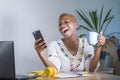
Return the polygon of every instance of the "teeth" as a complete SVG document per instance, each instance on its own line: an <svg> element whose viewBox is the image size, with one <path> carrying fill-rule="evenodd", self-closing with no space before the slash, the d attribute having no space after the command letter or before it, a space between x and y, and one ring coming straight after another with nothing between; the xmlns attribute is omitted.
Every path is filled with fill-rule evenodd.
<svg viewBox="0 0 120 80"><path fill-rule="evenodd" d="M63 32L67 31L67 29L69 28L66 28L61 31Z"/></svg>

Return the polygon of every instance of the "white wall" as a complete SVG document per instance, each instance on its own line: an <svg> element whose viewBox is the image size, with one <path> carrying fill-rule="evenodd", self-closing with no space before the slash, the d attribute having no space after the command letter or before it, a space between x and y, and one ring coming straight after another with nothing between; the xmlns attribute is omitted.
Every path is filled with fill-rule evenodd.
<svg viewBox="0 0 120 80"><path fill-rule="evenodd" d="M32 32L35 30L40 29L42 32L47 43L48 43L52 40L54 40L58 39L62 37L58 31L58 17L61 13L66 12L73 13L76 17L75 9L79 8L87 11L88 10L99 8L103 5L101 4L105 4L106 9L111 8L113 8L113 12L116 16L115 20L114 20L110 26L111 27L115 26L114 27L113 29L109 29L109 31L119 31L120 29L119 27L120 23L120 7L119 9L120 0L0 0L0 41L6 40L5 41L9 40L13 40L14 41L15 49L15 54L16 70L17 74L22 74L30 71L43 69L44 67L44 66L38 56L34 48L34 39L32 35ZM82 32L78 32L78 34L80 33Z"/></svg>

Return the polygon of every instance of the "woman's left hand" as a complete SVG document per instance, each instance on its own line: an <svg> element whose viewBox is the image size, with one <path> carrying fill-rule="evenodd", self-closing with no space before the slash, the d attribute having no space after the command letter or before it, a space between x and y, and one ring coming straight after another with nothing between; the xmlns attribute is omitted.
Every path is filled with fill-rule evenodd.
<svg viewBox="0 0 120 80"><path fill-rule="evenodd" d="M99 37L97 46L100 47L104 45L106 41L105 37L102 35L102 34L101 32Z"/></svg>

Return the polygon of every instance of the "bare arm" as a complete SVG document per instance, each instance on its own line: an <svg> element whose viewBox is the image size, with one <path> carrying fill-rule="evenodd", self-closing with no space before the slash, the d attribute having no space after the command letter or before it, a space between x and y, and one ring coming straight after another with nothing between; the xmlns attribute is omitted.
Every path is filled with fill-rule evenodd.
<svg viewBox="0 0 120 80"><path fill-rule="evenodd" d="M42 61L45 66L48 67L55 67L56 69L56 70L58 69L54 66L55 65L51 63L46 57L43 53L43 51L47 46L45 42L45 41L40 42L41 39L39 39L35 41L35 48L38 54L38 55Z"/></svg>
<svg viewBox="0 0 120 80"><path fill-rule="evenodd" d="M105 43L105 37L101 34L100 33L100 38L98 42L97 46L94 57L92 59L90 63L89 71L92 72L94 71L98 63L100 56L101 49L102 47Z"/></svg>

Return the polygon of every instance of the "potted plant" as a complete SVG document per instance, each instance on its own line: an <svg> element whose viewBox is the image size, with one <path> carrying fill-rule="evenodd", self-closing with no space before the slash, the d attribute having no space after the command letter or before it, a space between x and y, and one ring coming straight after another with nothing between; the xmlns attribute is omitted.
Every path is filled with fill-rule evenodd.
<svg viewBox="0 0 120 80"><path fill-rule="evenodd" d="M77 13L80 17L86 24L88 26L80 25L78 26L81 28L83 28L88 31L93 31L98 33L99 35L100 31L103 31L103 35L104 34L109 24L112 20L114 17L114 15L111 15L111 10L113 9L109 9L107 12L107 13L104 14L103 10L104 6L103 5L100 11L100 12L99 14L97 10L91 11L90 10L88 14L86 14L81 10L76 10Z"/></svg>
<svg viewBox="0 0 120 80"><path fill-rule="evenodd" d="M103 9L105 7L103 6L102 6L99 13L98 14L98 10L90 11L86 14L86 13L81 10L76 10L76 11L79 16L83 21L86 25L81 25L83 24L79 25L79 28L77 29L81 29L82 28L90 32L91 34L91 32L97 34L95 33L100 34L101 30L102 32L105 36L105 31L107 30L108 26L113 19L114 19L114 15L111 15L111 13L112 9L110 9L105 13ZM95 39L97 39L96 37Z"/></svg>

